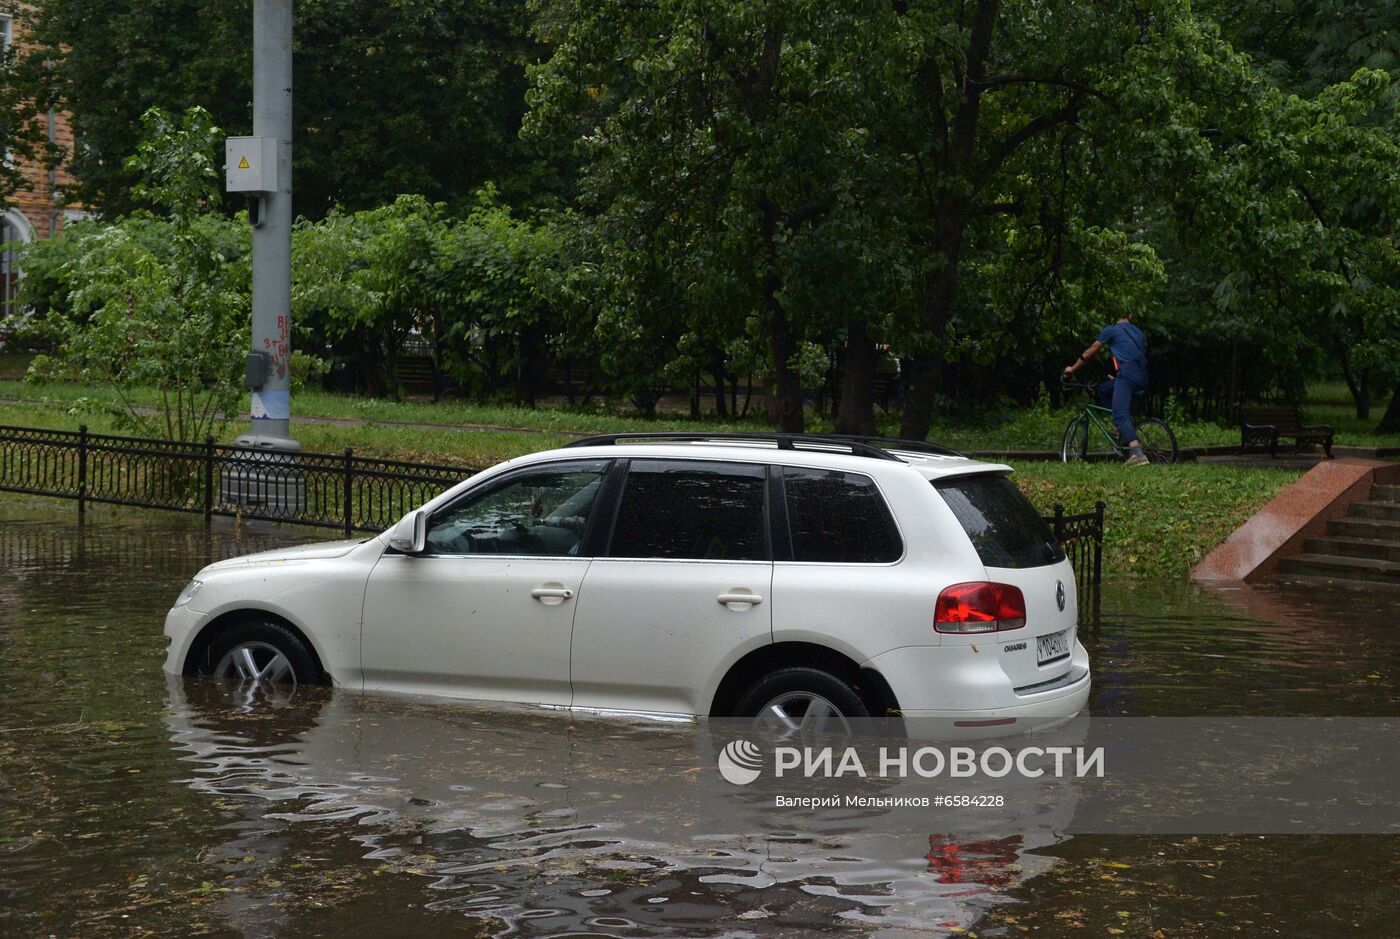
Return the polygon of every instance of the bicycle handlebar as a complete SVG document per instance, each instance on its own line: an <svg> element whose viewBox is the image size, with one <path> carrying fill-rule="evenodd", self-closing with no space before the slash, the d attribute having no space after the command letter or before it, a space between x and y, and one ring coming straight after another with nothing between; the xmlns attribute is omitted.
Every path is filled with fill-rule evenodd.
<svg viewBox="0 0 1400 939"><path fill-rule="evenodd" d="M1087 383L1072 382L1066 380L1066 376L1062 373L1060 377L1060 383L1062 388L1078 390L1089 392L1094 390L1095 386Z"/></svg>

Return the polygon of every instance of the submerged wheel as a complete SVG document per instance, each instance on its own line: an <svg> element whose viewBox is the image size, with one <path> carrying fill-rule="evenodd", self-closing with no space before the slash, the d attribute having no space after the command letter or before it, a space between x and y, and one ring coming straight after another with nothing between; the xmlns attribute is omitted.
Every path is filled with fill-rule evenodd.
<svg viewBox="0 0 1400 939"><path fill-rule="evenodd" d="M320 684L324 675L313 653L303 640L285 625L269 619L254 619L242 622L227 629L211 643L198 670L199 674L252 685L282 685L294 688L299 684Z"/></svg>
<svg viewBox="0 0 1400 939"><path fill-rule="evenodd" d="M1176 461L1178 454L1177 442L1173 431L1164 421L1154 418L1147 418L1137 422L1138 439L1151 463L1172 463Z"/></svg>
<svg viewBox="0 0 1400 939"><path fill-rule="evenodd" d="M781 668L763 677L741 698L735 708L737 716L752 717L755 730L778 737L805 736L830 733L847 734L851 733L850 720L870 717L870 711L857 690L845 680L820 669L803 666Z"/></svg>
<svg viewBox="0 0 1400 939"><path fill-rule="evenodd" d="M1089 424L1086 418L1080 416L1071 419L1066 426L1063 438L1061 453L1062 461L1066 463L1085 459L1087 455L1089 436Z"/></svg>

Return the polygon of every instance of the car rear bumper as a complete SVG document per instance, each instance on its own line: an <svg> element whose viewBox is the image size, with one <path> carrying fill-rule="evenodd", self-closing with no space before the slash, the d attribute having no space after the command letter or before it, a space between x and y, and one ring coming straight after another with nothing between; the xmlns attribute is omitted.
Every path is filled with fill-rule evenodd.
<svg viewBox="0 0 1400 939"><path fill-rule="evenodd" d="M978 652L970 646L909 647L893 650L869 660L864 666L878 671L888 683L907 721L923 719L954 722L965 727L977 725L1000 726L1002 734L1046 729L1075 717L1087 704L1092 680L1087 651L1076 639L1068 668L1018 688L992 655Z"/></svg>

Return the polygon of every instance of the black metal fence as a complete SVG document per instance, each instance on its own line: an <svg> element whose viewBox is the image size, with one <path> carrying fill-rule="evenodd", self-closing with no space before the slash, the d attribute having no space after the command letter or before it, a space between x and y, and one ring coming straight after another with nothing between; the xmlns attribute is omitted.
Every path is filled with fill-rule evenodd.
<svg viewBox="0 0 1400 939"><path fill-rule="evenodd" d="M77 432L0 426L0 490L76 500L81 517L88 502L154 508L199 514L279 521L341 530L347 537L356 531L383 531L412 509L478 471L468 468L361 457L348 448L341 454L299 452L293 455L219 444L210 439L201 444L93 434L84 427ZM1098 622L1105 504L1099 501L1093 512L1070 515L1058 504L1047 520L1073 563L1083 612L1088 597L1093 621Z"/></svg>
<svg viewBox="0 0 1400 939"><path fill-rule="evenodd" d="M200 514L286 522L341 530L348 537L355 531L383 531L412 509L474 473L475 469L361 457L348 448L341 454L298 452L294 456L270 451L216 444L211 438L201 444L96 434L82 428L77 432L0 426L0 490L77 500L80 516L89 503L144 507Z"/></svg>
<svg viewBox="0 0 1400 939"><path fill-rule="evenodd" d="M1064 548L1075 572L1080 602L1079 609L1081 621L1096 624L1100 621L1100 607L1102 572L1102 547L1104 532L1105 502L1097 501L1093 512L1071 515L1067 515L1062 505L1056 505L1052 516L1047 517L1056 539Z"/></svg>

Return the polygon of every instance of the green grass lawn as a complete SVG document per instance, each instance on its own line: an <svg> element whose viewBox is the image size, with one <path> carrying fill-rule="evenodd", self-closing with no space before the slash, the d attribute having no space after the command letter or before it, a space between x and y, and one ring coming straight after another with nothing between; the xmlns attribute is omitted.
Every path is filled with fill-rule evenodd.
<svg viewBox="0 0 1400 939"><path fill-rule="evenodd" d="M1300 470L1248 469L1223 465L1190 463L1129 468L1116 464L1068 464L1028 461L1015 464L1015 481L1037 507L1048 515L1058 502L1071 512L1089 511L1099 498L1106 502L1104 566L1106 575L1179 578L1279 491L1301 475Z"/></svg>
<svg viewBox="0 0 1400 939"><path fill-rule="evenodd" d="M454 401L437 402L401 401L308 391L293 395L293 414L302 417L452 425L468 424L567 433L609 433L706 429L714 431L768 430L768 425L757 413L746 420L719 421L711 416L698 422L682 415L649 419L606 407L584 408L545 407L535 408ZM987 426L948 421L936 423L928 439L964 451L1030 450L1059 451L1066 422L1081 409L1037 407L1009 413ZM38 385L0 379L0 398L18 399L38 408L31 419L5 418L23 424L58 415L67 427L80 417L96 429L108 408L121 402L112 389L60 384ZM1173 426L1182 447L1237 442L1237 430L1202 422ZM422 439L422 452L437 451L441 460L460 450L481 451L457 430L440 433L431 429L412 433ZM296 434L307 448L356 446L370 452L378 445L379 435L358 444L343 435L302 424ZM160 402L155 389L141 389L127 395L132 405L155 406ZM809 413L807 427L812 432L831 431L831 420ZM897 437L899 425L894 417L881 416L879 433ZM381 428L387 437L393 437L391 428Z"/></svg>
<svg viewBox="0 0 1400 939"><path fill-rule="evenodd" d="M1117 464L1065 464L1014 460L1017 481L1039 509L1048 514L1058 501L1071 512L1088 511L1099 498L1108 503L1105 568L1111 576L1184 576L1191 566L1280 489L1299 475L1296 471L1190 464L1129 469ZM646 422L604 415L576 424L572 420L588 417L578 412L477 407L466 405L417 405L306 395L299 401L303 412L340 417L359 416L374 420L442 420L444 415L458 415L463 422L531 426L545 432L501 432L371 425L297 425L296 435L306 450L335 453L349 446L364 455L482 468L517 455L558 446L571 438L552 429L562 427L592 430L669 429L697 426L687 421ZM0 424L72 429L85 422L93 432L119 432L111 416L71 406L79 396L54 396L43 403L0 405ZM933 437L965 449L1032 449L1035 436L1060 418L1050 412L1032 413L989 430L953 429Z"/></svg>
<svg viewBox="0 0 1400 939"><path fill-rule="evenodd" d="M293 411L299 417L456 425L465 424L582 433L677 430L693 429L698 423L683 417L645 418L598 408L528 407L453 401L402 401L316 391L301 391L293 395ZM122 402L114 390L67 384L40 384L0 379L0 398L17 399L27 403L91 414ZM766 426L756 416L747 422L706 420L702 426L715 430L761 429ZM156 389L136 389L125 396L136 406L157 406L161 397Z"/></svg>

